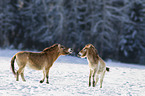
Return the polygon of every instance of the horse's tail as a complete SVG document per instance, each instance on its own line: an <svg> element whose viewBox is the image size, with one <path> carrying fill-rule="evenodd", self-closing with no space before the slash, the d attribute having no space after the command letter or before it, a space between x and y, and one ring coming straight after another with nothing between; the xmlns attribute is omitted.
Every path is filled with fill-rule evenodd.
<svg viewBox="0 0 145 96"><path fill-rule="evenodd" d="M106 67L106 71L109 72L110 70L110 68Z"/></svg>
<svg viewBox="0 0 145 96"><path fill-rule="evenodd" d="M14 75L16 75L14 64L16 57L16 55L14 55L11 60L11 68Z"/></svg>

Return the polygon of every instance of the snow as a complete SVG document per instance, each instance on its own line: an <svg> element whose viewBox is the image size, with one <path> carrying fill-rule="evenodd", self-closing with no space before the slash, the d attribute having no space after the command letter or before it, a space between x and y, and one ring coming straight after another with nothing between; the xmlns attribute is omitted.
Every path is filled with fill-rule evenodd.
<svg viewBox="0 0 145 96"><path fill-rule="evenodd" d="M99 89L99 82L96 87L88 87L88 82L89 68L87 64L87 60L75 57L69 56L60 56L56 62L54 64L50 70L50 79L49 77L50 84L46 84L45 82L42 84L39 83L39 80L41 80L43 75L42 76L42 71L37 71L30 69L26 67L24 73L26 81L27 82L23 82L20 77L20 81L15 81L15 79L10 68L10 63L11 57L19 50L10 50L8 49L4 50L0 49L0 96L52 96L144 96L145 92L145 66L115 62L109 61L106 62L107 66L110 67L110 72L106 72L106 73L103 84L103 88ZM17 66L15 63L16 68L17 70Z"/></svg>

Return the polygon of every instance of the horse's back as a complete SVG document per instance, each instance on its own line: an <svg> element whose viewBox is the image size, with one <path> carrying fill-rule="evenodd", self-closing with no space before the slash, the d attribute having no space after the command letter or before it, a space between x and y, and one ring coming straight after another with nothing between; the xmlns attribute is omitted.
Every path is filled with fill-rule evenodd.
<svg viewBox="0 0 145 96"><path fill-rule="evenodd" d="M41 53L37 53L33 52L21 51L23 52L18 52L16 55L16 60L18 65L21 66L25 66L25 65L33 69L38 70L42 70L45 65L46 63L47 65L47 61L45 60L47 60L45 54Z"/></svg>
<svg viewBox="0 0 145 96"><path fill-rule="evenodd" d="M28 59L27 65L31 68L37 70L42 70L44 67L45 66L48 64L48 60L46 56L46 54L42 53L29 53L27 60Z"/></svg>
<svg viewBox="0 0 145 96"><path fill-rule="evenodd" d="M105 67L106 67L106 65L104 61L100 56L99 58L100 66Z"/></svg>

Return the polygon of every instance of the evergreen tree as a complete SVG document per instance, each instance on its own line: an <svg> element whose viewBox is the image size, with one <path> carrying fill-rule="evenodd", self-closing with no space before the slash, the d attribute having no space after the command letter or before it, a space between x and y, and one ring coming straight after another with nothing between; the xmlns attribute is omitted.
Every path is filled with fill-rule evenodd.
<svg viewBox="0 0 145 96"><path fill-rule="evenodd" d="M97 48L100 55L104 58L109 58L126 62L137 62L144 63L145 57L145 43L144 39L145 35L145 9L144 11L145 5L145 0L135 0L137 1L131 0L1 0L0 3L0 47L6 48L7 47L19 49L23 49L40 50L51 45L55 43L60 43L66 46L74 48L76 53L83 47L87 44L91 43Z"/></svg>
<svg viewBox="0 0 145 96"><path fill-rule="evenodd" d="M125 61L130 62L139 62L140 54L142 52L141 48L142 50L143 46L142 44L144 44L140 42L142 42L141 39L142 38L143 40L143 38L141 34L145 32L143 32L144 30L143 26L145 25L142 25L143 23L144 18L143 13L144 15L143 8L143 7L141 3L135 2L131 5L131 9L129 11L129 15L128 13L130 21L128 24L128 21L126 25L125 23L124 29L125 27L125 32L123 33L122 37L121 52L120 52L124 57L125 55L125 57L121 59L125 59Z"/></svg>

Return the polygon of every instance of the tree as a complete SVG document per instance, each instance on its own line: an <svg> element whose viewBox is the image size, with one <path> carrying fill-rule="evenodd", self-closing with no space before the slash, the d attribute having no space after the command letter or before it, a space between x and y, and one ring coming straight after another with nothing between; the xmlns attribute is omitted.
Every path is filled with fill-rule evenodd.
<svg viewBox="0 0 145 96"><path fill-rule="evenodd" d="M123 59L127 58L126 59L125 61L130 62L139 62L140 55L143 51L141 50L144 50L145 47L144 46L142 42L141 44L143 37L142 37L144 33L143 30L144 32L144 24L143 26L144 20L143 22L144 18L143 13L144 15L142 3L136 2L135 2L131 4L131 9L129 11L129 15L128 13L130 21L131 22L126 22L125 27L124 25L125 30L122 36L121 49L122 52L120 53L124 53L121 55L125 56L125 58L121 58ZM133 60L132 58L137 58Z"/></svg>
<svg viewBox="0 0 145 96"><path fill-rule="evenodd" d="M11 48L22 49L41 50L55 43L60 43L66 46L73 48L76 54L83 47L87 44L90 43L94 45L103 59L105 58L109 58L121 61L134 62L138 62L142 63L145 59L145 45L144 41L145 33L145 19L144 14L145 0L135 0L137 1L131 0L1 0L0 3L0 47L6 48L7 47ZM137 59L131 59L135 57Z"/></svg>

